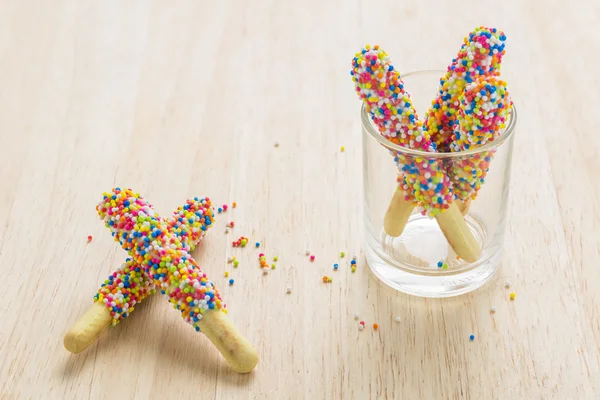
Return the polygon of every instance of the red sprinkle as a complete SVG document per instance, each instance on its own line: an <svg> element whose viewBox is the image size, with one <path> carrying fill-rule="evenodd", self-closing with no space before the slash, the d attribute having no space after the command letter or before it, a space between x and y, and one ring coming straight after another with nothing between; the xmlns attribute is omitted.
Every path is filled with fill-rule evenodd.
<svg viewBox="0 0 600 400"><path fill-rule="evenodd" d="M365 324L365 322L363 321L361 321L358 323L364 326Z"/></svg>
<svg viewBox="0 0 600 400"><path fill-rule="evenodd" d="M88 236L87 237L87 241L90 242L92 241L92 236L90 235Z"/></svg>
<svg viewBox="0 0 600 400"><path fill-rule="evenodd" d="M234 223L232 220L229 224L229 226L233 228L234 227Z"/></svg>

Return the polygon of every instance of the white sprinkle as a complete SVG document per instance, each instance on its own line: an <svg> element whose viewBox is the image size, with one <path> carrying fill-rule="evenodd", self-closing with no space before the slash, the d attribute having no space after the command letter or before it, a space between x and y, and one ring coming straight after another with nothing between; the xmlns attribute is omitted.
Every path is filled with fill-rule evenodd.
<svg viewBox="0 0 600 400"><path fill-rule="evenodd" d="M264 275L268 275L269 271L267 268L263 268L263 273Z"/></svg>
<svg viewBox="0 0 600 400"><path fill-rule="evenodd" d="M310 251L311 250L307 249L306 248L305 253L307 256L310 255Z"/></svg>
<svg viewBox="0 0 600 400"><path fill-rule="evenodd" d="M505 288L509 288L511 287L511 283L510 280L506 280L505 284Z"/></svg>
<svg viewBox="0 0 600 400"><path fill-rule="evenodd" d="M490 309L490 313L495 313L496 311L496 307L494 306L493 305Z"/></svg>
<svg viewBox="0 0 600 400"><path fill-rule="evenodd" d="M395 320L397 323L401 322L401 320L400 316L396 316L395 319Z"/></svg>
<svg viewBox="0 0 600 400"><path fill-rule="evenodd" d="M359 323L358 329L361 331L364 329L364 325L360 324Z"/></svg>
<svg viewBox="0 0 600 400"><path fill-rule="evenodd" d="M286 292L288 294L290 294L292 292L292 288L291 287L287 287Z"/></svg>
<svg viewBox="0 0 600 400"><path fill-rule="evenodd" d="M357 320L359 319L359 316L356 312L354 315L354 319Z"/></svg>
<svg viewBox="0 0 600 400"><path fill-rule="evenodd" d="M231 256L229 257L228 257L227 261L228 263L232 263L233 261L233 257Z"/></svg>
<svg viewBox="0 0 600 400"><path fill-rule="evenodd" d="M279 143L277 142L275 142L274 145L274 147L277 147L275 148L279 147Z"/></svg>
<svg viewBox="0 0 600 400"><path fill-rule="evenodd" d="M225 228L225 234L228 234L229 232L229 228Z"/></svg>

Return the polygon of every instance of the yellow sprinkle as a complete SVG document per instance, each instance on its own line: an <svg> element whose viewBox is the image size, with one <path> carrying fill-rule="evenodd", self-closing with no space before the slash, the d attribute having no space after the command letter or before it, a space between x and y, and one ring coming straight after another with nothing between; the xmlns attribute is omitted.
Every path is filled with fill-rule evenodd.
<svg viewBox="0 0 600 400"><path fill-rule="evenodd" d="M515 300L516 296L516 293L515 292L511 292L510 295L510 300Z"/></svg>
<svg viewBox="0 0 600 400"><path fill-rule="evenodd" d="M341 152L344 152L345 151L345 147L343 146L341 146L340 149Z"/></svg>
<svg viewBox="0 0 600 400"><path fill-rule="evenodd" d="M276 256L274 256L273 259L273 261L276 261L274 262L278 261L278 257Z"/></svg>
<svg viewBox="0 0 600 400"><path fill-rule="evenodd" d="M226 277L230 276L229 275L229 273L227 270L224 275Z"/></svg>

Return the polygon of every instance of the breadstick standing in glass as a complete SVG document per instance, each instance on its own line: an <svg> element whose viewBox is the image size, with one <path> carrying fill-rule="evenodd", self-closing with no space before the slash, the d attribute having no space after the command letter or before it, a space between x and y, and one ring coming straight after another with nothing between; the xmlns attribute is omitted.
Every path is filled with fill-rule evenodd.
<svg viewBox="0 0 600 400"><path fill-rule="evenodd" d="M365 105L368 112L381 135L392 143L405 148L430 153L435 152L435 148L418 118L409 95L405 90L400 74L391 63L388 55L377 46L371 48L367 46L353 58L353 68L351 72L357 93ZM395 192L393 203L389 208L387 219L404 224L417 203L424 208L423 212L431 217L435 217L446 238L458 256L469 262L474 262L480 257L480 247L453 200L452 186L441 162L436 159L407 154L396 151L394 157L405 182L400 188L404 197Z"/></svg>

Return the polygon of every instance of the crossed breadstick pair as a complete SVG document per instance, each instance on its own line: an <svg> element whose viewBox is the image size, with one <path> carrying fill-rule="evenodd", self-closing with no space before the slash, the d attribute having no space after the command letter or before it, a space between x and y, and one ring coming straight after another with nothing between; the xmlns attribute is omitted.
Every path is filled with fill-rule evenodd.
<svg viewBox="0 0 600 400"><path fill-rule="evenodd" d="M206 335L235 371L242 373L250 372L258 364L258 354L250 342L243 336L226 316L227 309L214 285L202 271L190 254L212 224L214 215L209 198L188 200L185 205L178 208L170 218L164 219L158 216L150 205L138 194L126 189L115 188L105 196L96 208L100 216L111 231L113 236L129 254L125 263L104 282L94 298L94 304L73 326L64 337L64 347L72 353L78 353L89 347L110 324L114 325L134 311L135 306L157 290L168 297L174 308L179 309L184 320Z"/></svg>

